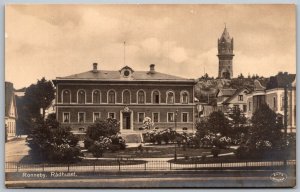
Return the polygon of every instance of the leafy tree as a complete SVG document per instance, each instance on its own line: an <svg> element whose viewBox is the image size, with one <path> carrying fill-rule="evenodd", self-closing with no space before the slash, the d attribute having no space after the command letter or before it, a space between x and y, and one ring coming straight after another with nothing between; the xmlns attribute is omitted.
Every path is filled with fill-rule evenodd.
<svg viewBox="0 0 300 192"><path fill-rule="evenodd" d="M109 118L105 120L98 120L93 124L89 126L87 130L86 135L84 142L85 148L90 152L96 157L101 157L106 150L110 150L110 151L114 152L120 149L123 150L126 148L125 140L120 136L118 135L119 131L119 124L116 119L113 119Z"/></svg>
<svg viewBox="0 0 300 192"><path fill-rule="evenodd" d="M241 134L245 134L244 135L248 133L247 120L247 119L244 115L238 107L237 109L233 110L233 112L229 114L229 118L233 119L231 121L232 129L231 133L233 134L230 136L236 139L240 139L241 135Z"/></svg>
<svg viewBox="0 0 300 192"><path fill-rule="evenodd" d="M93 140L97 140L101 137L99 136L108 137L115 135L120 131L119 124L116 119L109 118L105 120L98 120L93 124L89 126L86 133L86 137L91 139Z"/></svg>
<svg viewBox="0 0 300 192"><path fill-rule="evenodd" d="M209 131L209 127L208 123L206 119L204 119L200 120L197 124L196 122L196 136L200 139L201 139L206 135L207 135Z"/></svg>
<svg viewBox="0 0 300 192"><path fill-rule="evenodd" d="M219 133L223 136L226 136L230 134L230 126L229 121L226 117L222 111L217 111L212 113L211 113L208 119L208 127L210 128L209 131L216 134Z"/></svg>
<svg viewBox="0 0 300 192"><path fill-rule="evenodd" d="M245 125L247 121L247 119L244 115L239 108L235 109L234 109L232 113L229 114L229 116L232 120L232 123L234 127L240 127Z"/></svg>
<svg viewBox="0 0 300 192"><path fill-rule="evenodd" d="M24 97L18 97L17 95L16 100L16 104L18 115L18 117L16 121L17 127L17 133L18 135L25 134L29 134L32 126L32 121L31 114L29 111L28 106Z"/></svg>
<svg viewBox="0 0 300 192"><path fill-rule="evenodd" d="M150 117L145 117L143 121L143 128L149 130L154 126L154 124L151 119Z"/></svg>
<svg viewBox="0 0 300 192"><path fill-rule="evenodd" d="M244 79L244 76L241 72L239 76L238 74L238 79Z"/></svg>
<svg viewBox="0 0 300 192"><path fill-rule="evenodd" d="M251 120L252 124L252 126L250 130L251 137L250 142L251 148L257 148L258 143L264 142L267 141L271 142L273 148L279 145L282 139L282 135L281 131L282 127L282 122L278 121L276 113L270 109L268 105L264 104L257 110L254 113Z"/></svg>
<svg viewBox="0 0 300 192"><path fill-rule="evenodd" d="M214 79L214 77L210 77L206 72L204 75L199 78L199 80L204 80L205 81Z"/></svg>
<svg viewBox="0 0 300 192"><path fill-rule="evenodd" d="M79 160L79 156L81 155L80 150L77 146L79 139L74 135L70 131L70 127L62 127L54 118L53 120L53 115L45 120L41 118L37 119L31 132L28 136L27 141L30 148L30 154L33 160L37 161L58 162L58 163L63 162L74 162Z"/></svg>
<svg viewBox="0 0 300 192"><path fill-rule="evenodd" d="M27 105L27 109L29 113L33 116L32 117L36 119L40 116L40 109L42 109L42 117L44 120L45 116L45 110L50 106L52 102L55 97L55 90L51 82L52 81L47 81L44 77L40 80L38 80L36 84L31 85L26 89L24 97L25 101L25 105Z"/></svg>

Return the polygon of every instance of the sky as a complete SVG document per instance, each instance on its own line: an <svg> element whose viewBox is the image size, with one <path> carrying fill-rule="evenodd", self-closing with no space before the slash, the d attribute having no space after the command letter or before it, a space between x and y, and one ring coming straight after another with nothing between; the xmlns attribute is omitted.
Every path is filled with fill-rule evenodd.
<svg viewBox="0 0 300 192"><path fill-rule="evenodd" d="M218 71L217 42L223 32L225 24L230 35L234 40L233 76L235 77L242 73L246 76L256 74L268 77L276 74L280 71L286 71L290 73L296 73L296 30L295 5L7 5L5 11L5 80L14 83L14 87L18 89L29 85L44 77L49 80L87 71L92 69L92 63L97 62L99 70L120 70L125 64L137 71L147 71L153 62L156 66L156 71L173 75L189 78L200 78L205 72L212 76L217 77ZM124 60L124 40L126 43Z"/></svg>

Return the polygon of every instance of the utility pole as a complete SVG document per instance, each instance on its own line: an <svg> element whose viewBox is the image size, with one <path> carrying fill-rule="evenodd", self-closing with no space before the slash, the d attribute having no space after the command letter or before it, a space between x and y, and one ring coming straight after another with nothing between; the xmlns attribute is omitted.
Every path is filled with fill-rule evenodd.
<svg viewBox="0 0 300 192"><path fill-rule="evenodd" d="M286 149L288 141L287 137L288 121L288 113L287 115L288 111L288 91L290 88L290 83L287 83L284 88L284 135L285 149L284 149L286 153L287 147ZM285 155L284 165L287 166L287 155Z"/></svg>
<svg viewBox="0 0 300 192"><path fill-rule="evenodd" d="M175 127L174 126L175 130L175 140L174 144L175 142L174 149L174 160L177 161L177 137L176 139L177 135L176 129L177 127L177 120L178 110L176 110L175 113L174 125Z"/></svg>

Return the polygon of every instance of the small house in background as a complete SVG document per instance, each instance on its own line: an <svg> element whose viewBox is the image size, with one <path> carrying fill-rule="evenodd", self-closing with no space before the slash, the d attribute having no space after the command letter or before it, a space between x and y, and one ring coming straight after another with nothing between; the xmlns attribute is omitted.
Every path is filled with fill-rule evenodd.
<svg viewBox="0 0 300 192"><path fill-rule="evenodd" d="M234 94L237 90L236 89L228 88L222 88L224 89L220 89L217 93L216 98L217 96L217 107L219 111L225 112L226 110L226 106L224 104L225 101L234 95Z"/></svg>
<svg viewBox="0 0 300 192"><path fill-rule="evenodd" d="M231 113L235 110L239 110L243 113L246 113L247 111L247 95L249 92L250 91L246 88L243 88L236 90L234 94L226 99L223 103L223 105L225 109L224 113Z"/></svg>
<svg viewBox="0 0 300 192"><path fill-rule="evenodd" d="M5 120L6 138L17 136L16 135L16 124L17 114L16 103L13 85L11 82L5 82Z"/></svg>

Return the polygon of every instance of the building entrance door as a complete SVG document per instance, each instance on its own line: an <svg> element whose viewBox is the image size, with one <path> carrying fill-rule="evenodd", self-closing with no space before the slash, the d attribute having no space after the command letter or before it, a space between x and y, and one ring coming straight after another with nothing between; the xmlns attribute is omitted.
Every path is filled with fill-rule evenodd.
<svg viewBox="0 0 300 192"><path fill-rule="evenodd" d="M130 129L131 127L131 112L123 112L123 129Z"/></svg>

